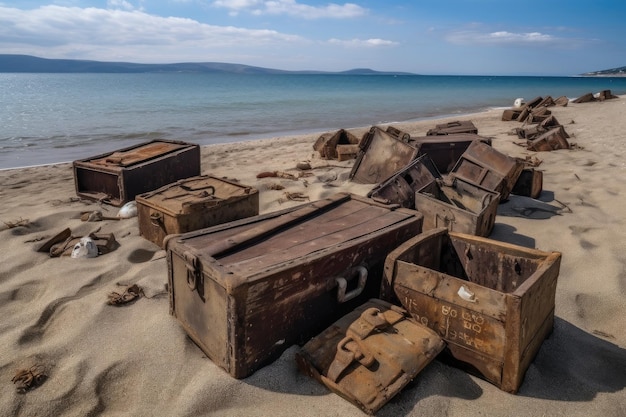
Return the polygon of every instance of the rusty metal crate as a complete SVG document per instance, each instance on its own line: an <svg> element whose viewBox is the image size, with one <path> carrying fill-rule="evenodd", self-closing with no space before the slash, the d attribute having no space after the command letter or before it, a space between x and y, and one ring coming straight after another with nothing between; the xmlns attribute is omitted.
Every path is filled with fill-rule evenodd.
<svg viewBox="0 0 626 417"><path fill-rule="evenodd" d="M151 192L136 196L139 230L143 237L162 247L163 241L166 235L184 233L259 214L259 194L257 189L235 182L209 175L204 175L185 179L169 184Z"/></svg>
<svg viewBox="0 0 626 417"><path fill-rule="evenodd" d="M373 414L381 408L419 373L444 347L444 342L433 330L412 320L406 310L379 299L372 299L337 321L323 332L309 341L295 356L300 371L316 379L331 390L354 404L369 414Z"/></svg>
<svg viewBox="0 0 626 417"><path fill-rule="evenodd" d="M377 184L387 179L399 170L403 168L417 156L418 151L414 146L409 143L409 135L390 126L386 131L379 127L373 126L360 143L360 150L349 176L350 180L357 183L368 184Z"/></svg>
<svg viewBox="0 0 626 417"><path fill-rule="evenodd" d="M450 232L444 228L425 232L401 245L386 258L381 298L400 303L415 319L436 331L447 343L446 350L453 363L484 378L505 391L516 393L522 383L525 373L553 326L556 288L562 253L536 250L480 237Z"/></svg>
<svg viewBox="0 0 626 417"><path fill-rule="evenodd" d="M506 200L509 194L516 182L524 166L523 162L498 151L492 147L480 142L476 141L470 144L467 149L460 158L452 171L452 175L456 177L481 186L485 188L500 193L501 200Z"/></svg>
<svg viewBox="0 0 626 417"><path fill-rule="evenodd" d="M81 160L74 161L73 166L76 194L80 197L101 201L116 206L120 206L134 199L136 195L157 189L162 186L184 178L200 175L200 152L199 145L176 141L158 140L148 142Z"/></svg>
<svg viewBox="0 0 626 417"><path fill-rule="evenodd" d="M167 253L170 300L170 310L188 334L208 357L234 377L242 379L275 359L293 343L304 342L365 301L379 294L384 260L387 254L401 243L421 232L422 215L416 211L377 203L370 199L340 192L332 197L281 211L248 218L184 234L167 236L164 243Z"/></svg>

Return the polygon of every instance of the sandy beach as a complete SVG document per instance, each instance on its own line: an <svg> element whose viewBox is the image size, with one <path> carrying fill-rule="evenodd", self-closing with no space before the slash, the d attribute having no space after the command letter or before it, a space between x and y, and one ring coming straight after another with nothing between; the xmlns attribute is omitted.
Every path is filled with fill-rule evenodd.
<svg viewBox="0 0 626 417"><path fill-rule="evenodd" d="M294 355L300 347L291 345L277 361L242 380L235 380L205 356L169 313L165 252L140 236L136 218L95 222L81 222L80 213L100 209L105 216L115 216L118 208L80 199L75 194L71 163L0 171L0 382L0 416L362 416L362 411L297 370ZM492 137L495 149L515 157L537 156L544 175L543 191L538 201L515 196L500 206L491 238L548 251L561 251L562 259L557 289L554 332L543 344L517 395L509 394L483 380L435 360L377 414L381 416L626 416L626 206L623 179L626 175L626 95L617 99L549 108L571 136L572 149L538 153L527 151L510 132L522 123L501 121L502 110L436 120L392 124L417 137L438 123L454 120L472 120L482 136ZM373 186L350 183L348 177L353 161L322 160L311 146L322 133L202 147L202 173L234 179L259 189L261 214L300 204L286 197L286 192L300 193L311 202L343 190L364 196ZM75 236L97 231L114 234L120 246L112 252L92 259L53 258L35 250L48 238L69 227ZM41 364L48 377L39 387L19 394L11 380L18 369L28 369ZM137 283L146 295L126 306L107 305L107 294ZM312 175L295 180L283 178L256 178L264 170L297 173L296 164L309 161ZM351 130L360 136L368 127ZM273 191L276 182L285 188Z"/></svg>

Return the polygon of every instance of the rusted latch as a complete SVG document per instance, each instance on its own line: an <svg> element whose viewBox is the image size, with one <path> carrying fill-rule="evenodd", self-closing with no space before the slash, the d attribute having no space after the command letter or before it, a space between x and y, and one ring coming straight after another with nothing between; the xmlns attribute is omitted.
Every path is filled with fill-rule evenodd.
<svg viewBox="0 0 626 417"><path fill-rule="evenodd" d="M188 251L183 253L184 260L187 271L187 283L191 291L196 291L201 283L202 274L201 267L201 263L197 256Z"/></svg>
<svg viewBox="0 0 626 417"><path fill-rule="evenodd" d="M367 280L368 272L366 267L360 264L359 266L349 269L345 275L345 277L336 277L335 281L337 285L337 299L339 303L344 303L360 295L365 287ZM347 291L348 282L357 279L358 279L357 285L354 289Z"/></svg>

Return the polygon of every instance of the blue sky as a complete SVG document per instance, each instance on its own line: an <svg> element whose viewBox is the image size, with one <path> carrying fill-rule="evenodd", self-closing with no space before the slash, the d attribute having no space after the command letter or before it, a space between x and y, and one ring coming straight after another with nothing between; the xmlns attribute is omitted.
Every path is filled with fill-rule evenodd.
<svg viewBox="0 0 626 417"><path fill-rule="evenodd" d="M191 62L227 62L290 70L312 70L339 71L355 68L369 68L381 71L402 71L423 74L502 75L571 75L626 65L626 0L558 0L536 1L512 0L423 0L334 2L307 0L26 0L13 1L0 0L0 53L37 55L41 57L153 63Z"/></svg>

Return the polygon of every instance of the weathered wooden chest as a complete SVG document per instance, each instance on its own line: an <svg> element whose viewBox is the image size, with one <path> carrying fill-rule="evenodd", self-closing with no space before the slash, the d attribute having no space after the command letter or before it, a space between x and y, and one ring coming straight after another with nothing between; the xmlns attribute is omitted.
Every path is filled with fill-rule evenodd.
<svg viewBox="0 0 626 417"><path fill-rule="evenodd" d="M413 160L404 168L398 171L387 180L375 186L367 195L374 200L384 204L398 204L403 207L411 209L415 209L415 193L432 184L438 178L442 178L434 163L428 155L422 155Z"/></svg>
<svg viewBox="0 0 626 417"><path fill-rule="evenodd" d="M180 235L170 235L165 240L167 255L171 313L209 358L236 378L242 378L274 360L293 343L304 342L365 301L379 295L385 256L401 243L421 232L422 215L413 210L384 205L356 195L340 193L328 198L281 211L252 217Z"/></svg>
<svg viewBox="0 0 626 417"><path fill-rule="evenodd" d="M353 182L365 184L377 184L387 179L399 170L403 168L417 156L418 152L417 148L409 143L410 135L389 126L386 131L375 125L363 138L359 144L360 150L350 173L349 177Z"/></svg>
<svg viewBox="0 0 626 417"><path fill-rule="evenodd" d="M200 150L199 145L176 141L155 140L149 142L125 148L112 152L73 162L74 177L76 194L81 197L105 202L115 206L120 206L134 199L136 195L157 189L162 186L184 178L200 175Z"/></svg>
<svg viewBox="0 0 626 417"><path fill-rule="evenodd" d="M440 173L448 173L454 168L460 158L473 141L480 141L490 146L492 142L490 138L470 133L454 133L456 134L433 135L410 138L410 143L418 149L418 155L428 155L435 164Z"/></svg>
<svg viewBox="0 0 626 417"><path fill-rule="evenodd" d="M438 124L433 128L428 130L427 133L428 136L433 135L443 135L463 133L467 133L478 134L478 130L472 121L453 121L448 123Z"/></svg>
<svg viewBox="0 0 626 417"><path fill-rule="evenodd" d="M553 327L556 289L561 257L560 252L545 252L474 236L449 232L445 228L426 232L402 244L387 257L382 288L382 297L388 300L399 301L414 319L432 328L447 342L446 350L455 364L484 378L505 391L515 393L519 389L527 369Z"/></svg>
<svg viewBox="0 0 626 417"><path fill-rule="evenodd" d="M511 193L522 196L527 196L535 199L540 196L543 189L543 172L532 168L524 168L521 172L519 177L512 190Z"/></svg>
<svg viewBox="0 0 626 417"><path fill-rule="evenodd" d="M161 246L166 235L184 233L259 214L259 197L257 189L224 179L207 175L184 179L164 186L156 190L136 196L138 220L140 234L145 238Z"/></svg>
<svg viewBox="0 0 626 417"><path fill-rule="evenodd" d="M440 227L445 227L452 231L471 234L479 236L489 236L494 226L499 202L499 193L488 190L458 178L449 178L443 179L437 179L415 193L415 209L424 214L423 230L428 230Z"/></svg>
<svg viewBox="0 0 626 417"><path fill-rule="evenodd" d="M481 186L485 188L500 193L501 200L506 200L509 194L516 182L524 166L523 162L498 151L492 147L478 141L471 143L462 155L453 169L451 174L456 177Z"/></svg>
<svg viewBox="0 0 626 417"><path fill-rule="evenodd" d="M379 299L372 299L337 321L323 332L309 341L296 355L298 366L302 372L316 379L334 392L356 405L369 414L375 413L415 377L444 347L444 342L433 330L412 320L406 310Z"/></svg>

